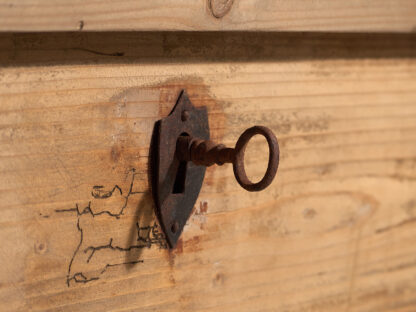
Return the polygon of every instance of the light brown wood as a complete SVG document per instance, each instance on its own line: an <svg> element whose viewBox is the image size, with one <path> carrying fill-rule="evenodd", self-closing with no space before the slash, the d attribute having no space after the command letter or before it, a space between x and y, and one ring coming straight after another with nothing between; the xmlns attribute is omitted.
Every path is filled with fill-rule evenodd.
<svg viewBox="0 0 416 312"><path fill-rule="evenodd" d="M159 34L88 34L0 35L0 169L1 173L0 232L0 311L395 311L414 311L416 307L416 112L416 57L414 36L388 36L316 35L259 35L257 42L251 34ZM197 203L176 250L167 251L159 235L148 184L148 149L154 122L168 114L181 88L186 88L194 104L208 106L212 139L232 145L245 128L257 124L269 126L278 136L281 149L281 162L276 181L264 192L250 194L237 185L229 165L209 168ZM266 147L259 141L254 144L257 162L251 153L247 160L249 167L259 176L266 160ZM93 198L95 185L113 194L106 199ZM119 213L125 207L119 219L108 215Z"/></svg>
<svg viewBox="0 0 416 312"><path fill-rule="evenodd" d="M305 0L191 0L154 0L150 1L130 0L101 0L97 1L71 0L0 0L0 31L66 31L141 30L191 30L203 31L214 30L309 31L396 32L412 32L416 26L416 2L412 0L321 0L317 1Z"/></svg>

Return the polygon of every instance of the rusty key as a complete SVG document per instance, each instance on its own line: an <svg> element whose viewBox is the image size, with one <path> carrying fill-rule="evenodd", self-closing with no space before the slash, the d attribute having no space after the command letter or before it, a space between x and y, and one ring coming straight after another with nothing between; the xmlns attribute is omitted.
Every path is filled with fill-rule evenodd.
<svg viewBox="0 0 416 312"><path fill-rule="evenodd" d="M153 133L150 156L152 191L158 218L163 230L170 248L174 248L194 207L202 186L207 166L233 163L234 174L239 184L248 191L261 191L271 184L277 172L279 161L279 146L276 138L270 129L262 126L255 126L244 131L238 140L234 148L227 147L222 144L217 144L210 140L208 113L207 107L201 106L195 108L185 90L182 90L173 109L168 116L156 122ZM247 176L244 165L244 160L246 147L251 138L256 135L261 135L265 137L268 143L269 151L268 167L264 176L259 182L253 184Z"/></svg>
<svg viewBox="0 0 416 312"><path fill-rule="evenodd" d="M248 191L254 192L263 190L271 184L276 174L279 163L279 145L276 137L269 128L262 126L254 126L244 131L238 140L234 148L230 148L226 147L222 144L217 144L210 140L202 140L185 135L179 137L177 143L177 154L180 161L192 161L195 165L210 166L215 164L222 165L225 163L232 163L235 177L239 184ZM250 139L257 134L263 135L266 139L269 147L269 157L267 170L263 178L258 183L252 183L247 176L244 165L244 158L246 147Z"/></svg>

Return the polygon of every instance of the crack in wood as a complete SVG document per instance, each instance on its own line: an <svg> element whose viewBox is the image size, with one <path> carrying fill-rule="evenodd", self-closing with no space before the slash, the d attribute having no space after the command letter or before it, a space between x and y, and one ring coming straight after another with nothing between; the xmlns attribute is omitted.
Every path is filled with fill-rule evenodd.
<svg viewBox="0 0 416 312"><path fill-rule="evenodd" d="M132 169L126 173L132 175L128 191L124 198L124 202L117 214L108 210L94 211L91 207L91 201L88 202L87 206L81 209L77 202L74 208L62 209L56 209L55 213L75 213L77 217L77 229L79 233L79 242L74 251L68 266L66 281L68 288L72 280L76 283L87 283L93 281L99 280L100 276L106 272L108 268L124 265L131 265L145 262L140 259L132 261L127 261L119 263L106 263L103 269L99 272L97 276L88 277L82 272L78 272L72 273L74 260L79 253L84 240L84 230L80 224L80 217L88 214L94 217L102 215L107 215L117 220L123 215L124 211L128 204L130 196L136 194L143 194L146 192L134 192L133 190L135 175L136 177L135 169ZM88 264L97 251L106 249L114 251L129 252L135 249L139 249L150 248L154 245L159 247L159 249L167 249L167 244L163 233L159 228L155 220L152 225L144 226L140 226L140 219L136 223L137 239L135 244L132 244L127 247L118 246L113 244L113 237L110 237L108 244L95 246L89 246L81 250L85 254L90 253L86 261ZM104 190L103 185L94 186L91 194L94 198L107 199L113 196L114 192L118 191L121 196L123 196L123 191L117 184L109 191Z"/></svg>

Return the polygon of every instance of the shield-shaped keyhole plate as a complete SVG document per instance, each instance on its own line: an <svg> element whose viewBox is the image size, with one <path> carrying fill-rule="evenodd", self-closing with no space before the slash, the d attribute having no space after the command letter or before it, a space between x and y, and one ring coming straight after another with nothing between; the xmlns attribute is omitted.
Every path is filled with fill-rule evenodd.
<svg viewBox="0 0 416 312"><path fill-rule="evenodd" d="M185 91L182 91L179 96L177 102L169 116L163 119L158 121L155 125L151 147L151 155L152 189L154 199L157 211L157 216L166 236L167 241L170 247L174 248L192 211L200 191L204 178L206 167L196 165L191 162L184 162L179 160L176 153L176 146L178 138L182 135L207 140L209 139L209 128L207 111L206 107L194 107Z"/></svg>

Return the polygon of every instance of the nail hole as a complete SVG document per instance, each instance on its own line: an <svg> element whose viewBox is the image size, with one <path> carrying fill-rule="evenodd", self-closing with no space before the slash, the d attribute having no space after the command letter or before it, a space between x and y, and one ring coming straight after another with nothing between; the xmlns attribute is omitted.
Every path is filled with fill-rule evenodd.
<svg viewBox="0 0 416 312"><path fill-rule="evenodd" d="M181 115L181 120L184 121L185 121L189 119L189 112L190 111L184 110Z"/></svg>
<svg viewBox="0 0 416 312"><path fill-rule="evenodd" d="M177 221L175 221L171 226L171 231L172 233L176 233L178 230L179 229L179 225Z"/></svg>

